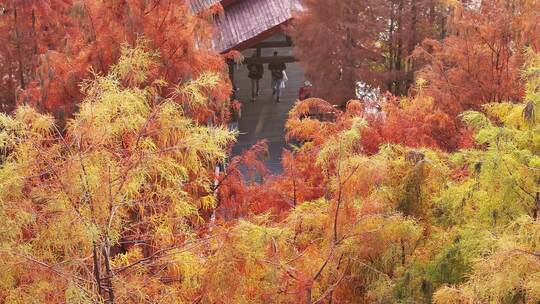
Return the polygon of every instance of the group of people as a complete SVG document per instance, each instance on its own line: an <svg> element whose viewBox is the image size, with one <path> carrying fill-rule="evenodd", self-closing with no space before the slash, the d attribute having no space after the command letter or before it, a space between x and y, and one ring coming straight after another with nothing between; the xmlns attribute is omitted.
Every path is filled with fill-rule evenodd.
<svg viewBox="0 0 540 304"><path fill-rule="evenodd" d="M282 62L274 61L268 64L268 69L271 73L271 78L272 96L276 98L276 102L280 102L282 90L285 88L285 84L288 79L286 72L286 65ZM248 70L248 76L251 80L252 94L251 102L255 102L256 98L260 93L260 88L259 83L262 78L264 73L264 69L262 63L252 62L247 66ZM304 86L299 89L299 99L302 100L311 97L312 84L308 81L305 81ZM276 50L273 55L277 58L278 52ZM252 57L255 58L258 53L254 53Z"/></svg>

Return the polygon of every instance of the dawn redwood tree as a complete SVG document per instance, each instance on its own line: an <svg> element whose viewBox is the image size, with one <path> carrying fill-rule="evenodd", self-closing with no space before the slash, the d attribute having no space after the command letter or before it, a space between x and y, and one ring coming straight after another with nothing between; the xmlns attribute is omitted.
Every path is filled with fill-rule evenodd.
<svg viewBox="0 0 540 304"><path fill-rule="evenodd" d="M435 99L427 94L424 89L424 83L420 81L414 86L415 92L414 96L400 99L392 96L386 96L380 113L376 114L360 112L369 123L370 127L364 130L362 140L364 152L370 154L377 152L381 144L389 143L400 144L410 147L428 147L449 152L462 148L470 148L473 143L470 131L462 126L454 117L437 106Z"/></svg>
<svg viewBox="0 0 540 304"><path fill-rule="evenodd" d="M0 222L0 303L140 303L146 301L174 304L178 298L193 297L190 278L198 258L187 250L205 243L197 234L202 225L202 213L216 205L213 190L213 170L216 164L225 160L227 146L234 140L234 134L222 127L209 127L198 123L188 116L190 104L203 104L208 101L202 91L211 89L221 81L218 74L206 71L188 83L169 84L162 80L153 81L148 73L159 67L158 53L149 51L144 41L139 41L136 48L122 47L120 59L106 75L95 75L81 84L81 91L85 96L73 118L68 120L65 132L59 130L52 116L40 113L27 106L20 106L12 116L0 115ZM173 86L182 103L162 95L163 87Z"/></svg>
<svg viewBox="0 0 540 304"><path fill-rule="evenodd" d="M381 143L399 143L412 147L427 146L448 151L455 151L460 148L468 148L474 144L470 132L457 116L463 111L473 109L480 110L482 105L490 102L517 101L521 100L525 82L521 74L526 46L538 47L539 32L534 30L540 26L540 20L533 16L538 13L539 2L483 1L480 7L469 4L461 4L454 6L454 12L446 30L448 36L441 42L428 38L414 51L414 60L419 64L428 63L417 74L416 85L411 87L411 95L400 99L386 95L386 101L382 103L385 119L376 119L371 115L366 115L371 127L364 131L363 141L366 153L375 153Z"/></svg>
<svg viewBox="0 0 540 304"><path fill-rule="evenodd" d="M455 19L447 27L444 18L434 18L438 34L451 35L432 49L420 50L431 65L423 71L409 97L387 97L380 113L367 112L362 101L343 99L343 110L322 99L312 98L295 103L284 126L291 149L282 155L283 172L272 175L264 166L267 149L263 141L230 161L225 172L215 172L216 164L224 162L234 134L219 126L208 126L205 119L221 109L238 107L215 99L227 77L221 69L196 60L205 54L216 56L190 43L177 64L189 61L187 70L201 68L200 73L190 74L172 64L179 74L167 74L168 42L168 33L156 33L139 20L152 20L132 12L139 5L147 8L145 17L168 1L76 1L69 10L77 23L66 27L66 45L42 57L50 63L47 91L37 85L26 90L28 98L75 92L73 99L57 99L66 104L80 104L62 131L52 117L27 106L20 106L13 114L0 116L0 303L207 303L211 304L316 303L536 303L540 301L540 63L537 34L538 1L476 1L455 6ZM189 13L174 21L160 13L173 29L194 38L201 28L189 30ZM75 91L68 90L79 75L65 67L73 63L93 68ZM400 58L399 38L386 45L384 35L378 38L384 56ZM385 2L365 2L356 18L380 22L367 13ZM414 17L401 22L392 10L383 25L413 24ZM356 3L343 0L325 12L330 16ZM423 7L412 1L390 2L393 9ZM474 147L460 130L459 120L474 132ZM500 96L499 87L482 85L488 79L498 79L507 92ZM138 29L158 36L145 40L127 29ZM114 48L101 50L97 46L116 46L122 35L125 39L116 56ZM338 42L359 33L354 30L350 36L335 35L323 41ZM451 101L440 92L456 92L464 94ZM479 72L475 77L467 76L471 62ZM227 120L227 113L219 112L214 121ZM466 96L485 96L481 101L465 100ZM465 22L460 33L451 24ZM53 91L53 83L63 88Z"/></svg>
<svg viewBox="0 0 540 304"><path fill-rule="evenodd" d="M99 1L77 0L70 3L68 13L69 22L63 42L62 48L44 50L39 57L39 67L32 82L28 83L23 95L19 98L20 102L32 104L59 117L68 117L76 108L76 104L84 97L79 86L79 82L93 73L105 75L120 56L123 43L134 45L139 37L144 36L149 42L152 49L159 53L159 63L149 73L149 82L161 79L172 85L181 82L187 83L205 72L226 74L226 67L223 58L208 48L213 29L207 17L192 15L184 1L168 0L145 1L133 0L121 1L109 0ZM203 105L193 104L185 110L200 121L217 120L228 107L230 85L227 78L220 78L216 86L203 92L204 96L209 96L208 103ZM177 96L173 96L174 87L162 87L173 99L182 100Z"/></svg>
<svg viewBox="0 0 540 304"><path fill-rule="evenodd" d="M483 106L484 112L469 111L462 114L461 118L475 129L475 139L484 149L465 151L454 154L453 160L458 166L463 165L470 173L441 193L438 204L443 208L442 224L453 225L461 237L460 243L465 244L459 249L468 265L468 274L459 281L441 287L434 294L434 303L483 303L487 302L504 303L537 303L540 299L540 117L540 54L529 51L527 55L527 67L522 71L526 81L524 97L521 103L491 103Z"/></svg>
<svg viewBox="0 0 540 304"><path fill-rule="evenodd" d="M378 86L397 95L405 94L413 79L413 73L418 67L407 58L424 38L437 38L445 33L447 7L436 0L406 0L378 1L372 0L360 1L302 0L304 9L296 14L289 32L295 43L294 52L305 68L307 77L312 80L317 95L335 104L344 102L354 97L355 82L362 81L372 86Z"/></svg>
<svg viewBox="0 0 540 304"><path fill-rule="evenodd" d="M258 195L243 203L248 207L253 202L252 212L266 214L240 223L224 232L226 241L217 241L211 246L220 246L221 253L209 256L210 265L219 271L205 276L206 283L218 289L206 290L204 298L217 304L222 293L238 304L246 296L256 304L275 299L285 302L313 303L322 301L364 303L426 302L444 303L509 302L535 303L539 300L538 277L540 198L538 106L540 57L530 50L528 64L521 73L526 80L524 99L521 103L491 103L483 106L484 113L469 111L460 116L475 132L476 147L450 154L421 147L436 144L425 134L436 134L439 124L431 124L428 113L433 109L431 99L420 94L412 101L404 100L401 109L388 111L388 115L397 115L391 120L413 129L403 143L414 147L386 144L381 146L375 154L365 156L362 138L367 125L363 122L360 101L350 101L345 112L337 112L331 120L318 120L316 113L331 110L331 105L319 99L310 99L297 103L291 112L287 124L287 136L303 143L284 158L284 173L266 178ZM233 290L220 283L231 272L237 279ZM303 199L307 193L321 198ZM295 205L290 204L292 197L300 198Z"/></svg>
<svg viewBox="0 0 540 304"><path fill-rule="evenodd" d="M39 62L39 56L49 50L55 50L60 48L65 44L66 24L71 1L55 0L26 0L20 1L8 0L0 4L0 42L2 46L0 50L0 110L6 112L14 109L18 98L23 90L27 89L31 82L36 79Z"/></svg>
<svg viewBox="0 0 540 304"><path fill-rule="evenodd" d="M490 102L520 102L524 91L524 81L520 74L524 61L524 50L528 46L539 52L540 48L540 19L537 14L540 9L540 1L522 1L491 0L478 2L480 4L458 4L454 6L454 13L448 25L448 35L443 41L427 40L422 43L422 47L417 49L415 53L416 61L428 63L417 75L426 82L424 92L433 97L436 107L455 117L463 111L472 109L479 110L481 105Z"/></svg>
<svg viewBox="0 0 540 304"><path fill-rule="evenodd" d="M263 162L268 154L268 147L264 139L251 147L239 155L232 157L228 163L227 168L224 172L219 172L217 176L216 184L214 188L218 197L217 216L220 220L231 220L248 215L253 211L250 205L253 198L261 195L256 180L265 179L270 173Z"/></svg>
<svg viewBox="0 0 540 304"><path fill-rule="evenodd" d="M311 98L297 103L291 111L286 125L288 138L304 142L292 152L287 152L283 160L284 172L274 176L266 176L262 183L249 185L247 189L255 195L244 194L242 203L247 209L241 220L233 226L227 225L217 229L224 237L211 243L212 248L220 248L208 257L209 268L214 270L204 275L204 290L203 301L211 303L228 303L222 297L233 303L242 303L242 299L249 298L251 303L281 302L286 303L319 303L323 302L352 303L371 303L376 298L367 291L373 284L386 284L386 280L401 266L407 265L416 243L422 238L423 227L416 220L405 217L414 215L430 218L422 208L428 206L429 197L436 187L424 187L419 184L440 182L440 175L436 167L418 160L402 161L409 149L396 146L373 156L367 156L361 152L361 130L367 127L364 120L356 114L352 105L347 112L337 113L333 120L322 121L308 115L315 112L324 113L334 108L323 100ZM414 191L402 189L400 181L410 179L418 183ZM408 214L400 213L399 199L420 204L408 206ZM424 178L415 178L417 165L424 168ZM224 183L221 190L225 195L230 194L229 184ZM232 282L224 279L231 276L237 278Z"/></svg>

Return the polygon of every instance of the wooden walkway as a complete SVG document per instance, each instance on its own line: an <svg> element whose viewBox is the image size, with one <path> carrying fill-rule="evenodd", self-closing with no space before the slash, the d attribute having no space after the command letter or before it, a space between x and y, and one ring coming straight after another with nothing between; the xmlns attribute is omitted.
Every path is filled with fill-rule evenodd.
<svg viewBox="0 0 540 304"><path fill-rule="evenodd" d="M304 73L298 63L287 64L286 72L289 79L286 83L286 87L282 92L281 102L277 103L272 97L271 82L271 77L266 65L264 65L265 72L263 78L260 83L260 95L253 104L251 101L251 83L248 77L248 71L246 65L238 66L235 70L235 78L236 86L240 88L236 95L238 100L242 103L242 115L239 122L240 135L236 144L233 148L233 155L236 155L247 149L261 139L267 139L269 150L269 158L267 162L268 167L272 172L276 173L281 171L281 154L283 149L288 147L284 138L284 125L289 111L292 107L298 96L298 91L304 81ZM286 56L291 55L291 48L281 48L277 50L280 56ZM263 56L272 56L273 49L263 50ZM243 55L247 57L252 55L253 50L247 50Z"/></svg>

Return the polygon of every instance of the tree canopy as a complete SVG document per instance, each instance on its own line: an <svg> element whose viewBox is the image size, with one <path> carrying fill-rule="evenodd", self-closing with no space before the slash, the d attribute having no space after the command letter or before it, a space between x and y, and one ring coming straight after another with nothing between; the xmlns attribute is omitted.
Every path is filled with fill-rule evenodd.
<svg viewBox="0 0 540 304"><path fill-rule="evenodd" d="M238 134L227 127L232 110L239 111L240 102L233 101L224 57L211 50L211 20L222 14L220 4L194 16L182 1L40 1L24 0L0 4L0 26L8 35L0 37L6 46L0 52L0 96L4 112L0 116L0 303L284 303L328 304L333 303L471 303L540 303L540 27L539 1L346 1L307 0L290 28L296 53L315 85L314 97L295 102L286 119L284 136L290 146L282 151L282 172L272 172L264 165L269 151L264 139L237 156L230 152ZM353 96L358 81L383 93ZM316 45L310 39L327 36Z"/></svg>

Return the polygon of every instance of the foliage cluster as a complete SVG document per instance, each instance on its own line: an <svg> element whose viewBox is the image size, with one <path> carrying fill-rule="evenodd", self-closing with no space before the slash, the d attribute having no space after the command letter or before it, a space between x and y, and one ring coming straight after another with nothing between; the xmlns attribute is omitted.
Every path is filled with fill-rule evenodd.
<svg viewBox="0 0 540 304"><path fill-rule="evenodd" d="M10 29L9 64L1 60L9 89L23 89L29 103L53 110L77 105L71 118L58 120L27 105L21 105L11 114L0 114L0 301L7 303L392 303L540 303L540 55L538 51L538 1L496 1L444 3L417 0L372 2L358 10L354 1L341 1L334 11L321 11L313 0L306 1L314 31L317 18L333 20L328 29L346 30L346 35L333 35L342 42L328 45L348 47L361 73L382 72L380 56L393 58L386 72L402 70L418 41L438 31L446 38L439 42L428 41L414 55L427 61L408 97L387 96L380 112L370 114L361 100L349 100L341 111L319 97L296 102L284 126L291 148L282 153L283 172L273 175L263 166L267 151L264 140L243 154L227 160L235 134L226 128L229 87L220 57L203 47L209 28L199 17L189 14L184 4L171 1L50 1L41 6L30 0L10 2L0 13L18 21ZM410 75L392 72L387 84L398 91L412 84ZM68 35L63 44L48 34L28 35L37 26ZM338 12L356 18L335 20L326 15ZM56 22L44 23L43 12L54 12ZM452 7L452 21L440 12ZM215 167L227 162L227 170L216 173ZM34 61L38 53L46 63ZM357 28L360 22L374 27Z"/></svg>

